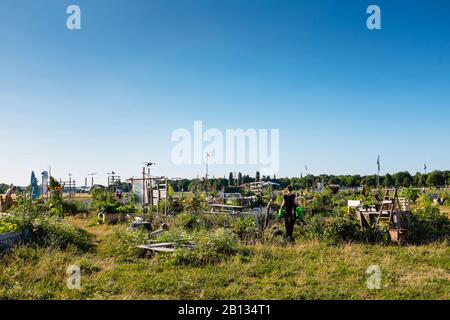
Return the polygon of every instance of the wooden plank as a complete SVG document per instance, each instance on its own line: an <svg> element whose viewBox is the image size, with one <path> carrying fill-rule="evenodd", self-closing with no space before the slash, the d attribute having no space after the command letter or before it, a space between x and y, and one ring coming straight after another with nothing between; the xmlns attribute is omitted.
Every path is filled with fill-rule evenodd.
<svg viewBox="0 0 450 320"><path fill-rule="evenodd" d="M175 252L175 250L174 248L160 247L154 247L142 245L143 246L138 246L138 248L145 249L145 250L149 250L161 252L171 252L169 253Z"/></svg>

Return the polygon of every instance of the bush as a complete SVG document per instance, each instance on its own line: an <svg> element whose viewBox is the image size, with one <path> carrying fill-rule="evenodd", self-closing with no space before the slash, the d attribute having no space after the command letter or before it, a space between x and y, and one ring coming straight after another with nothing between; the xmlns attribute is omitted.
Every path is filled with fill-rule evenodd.
<svg viewBox="0 0 450 320"><path fill-rule="evenodd" d="M62 203L62 209L64 214L73 215L80 213L84 213L89 212L89 207L84 202L72 200L64 200Z"/></svg>
<svg viewBox="0 0 450 320"><path fill-rule="evenodd" d="M106 251L107 256L115 257L119 261L131 261L139 256L141 250L135 247L144 244L148 242L149 238L148 232L144 230L139 230L131 231L120 229L111 234L106 240L108 244Z"/></svg>
<svg viewBox="0 0 450 320"><path fill-rule="evenodd" d="M116 211L120 206L120 204L118 200L113 194L109 192L105 189L97 189L92 192L92 199L91 206L92 210L97 211L103 210L106 213L115 213Z"/></svg>
<svg viewBox="0 0 450 320"><path fill-rule="evenodd" d="M331 192L327 191L326 191L314 194L313 198L310 204L308 205L307 210L311 215L326 214L330 214L333 210L333 200Z"/></svg>
<svg viewBox="0 0 450 320"><path fill-rule="evenodd" d="M239 238L247 243L250 239L254 239L257 237L258 231L256 225L256 224L253 218L248 217L246 218L239 218L236 220L232 221L231 225L231 229Z"/></svg>
<svg viewBox="0 0 450 320"><path fill-rule="evenodd" d="M422 195L418 200L412 211L411 220L411 225L408 239L415 243L424 243L450 237L450 219L445 215L440 212L439 207L434 206L427 196L428 195Z"/></svg>
<svg viewBox="0 0 450 320"><path fill-rule="evenodd" d="M370 243L375 241L377 237L373 230L362 230L359 224L355 219L345 216L334 217L314 216L306 215L303 223L301 224L299 230L300 235L306 239L318 239L332 244L336 244L346 242L357 242Z"/></svg>
<svg viewBox="0 0 450 320"><path fill-rule="evenodd" d="M207 209L207 205L206 196L204 193L199 193L195 192L190 199L184 199L182 202L185 211L191 213L199 213L203 212Z"/></svg>
<svg viewBox="0 0 450 320"><path fill-rule="evenodd" d="M356 220L342 217L338 217L328 221L327 225L325 226L323 235L323 239L334 244L344 242L361 241L362 239L361 229L359 224Z"/></svg>
<svg viewBox="0 0 450 320"><path fill-rule="evenodd" d="M127 204L123 206L118 207L115 211L118 213L126 214L131 213L135 213L137 211L135 207L130 203Z"/></svg>
<svg viewBox="0 0 450 320"><path fill-rule="evenodd" d="M0 234L5 233L16 232L18 229L18 225L7 221L1 220L0 221Z"/></svg>
<svg viewBox="0 0 450 320"><path fill-rule="evenodd" d="M200 218L196 215L191 213L183 213L178 215L177 215L174 220L174 225L179 228L181 228L185 230L192 230L199 227L201 224Z"/></svg>
<svg viewBox="0 0 450 320"><path fill-rule="evenodd" d="M410 203L415 204L418 198L419 198L420 192L419 190L413 188L413 187L409 187L401 191L401 196L405 198L410 201Z"/></svg>
<svg viewBox="0 0 450 320"><path fill-rule="evenodd" d="M198 232L193 236L193 240L196 244L198 246L194 249L179 248L172 255L159 255L159 260L164 264L171 266L189 265L192 266L203 266L210 264L217 263L224 260L228 257L234 255L240 251L237 236L230 231L222 228L214 230L212 233ZM182 240L187 242L187 237Z"/></svg>
<svg viewBox="0 0 450 320"><path fill-rule="evenodd" d="M82 229L78 228L58 222L51 221L46 219L35 221L33 227L32 238L32 242L39 246L50 246L62 249L64 249L71 245L75 247L80 251L85 252L92 248L92 238L89 233Z"/></svg>

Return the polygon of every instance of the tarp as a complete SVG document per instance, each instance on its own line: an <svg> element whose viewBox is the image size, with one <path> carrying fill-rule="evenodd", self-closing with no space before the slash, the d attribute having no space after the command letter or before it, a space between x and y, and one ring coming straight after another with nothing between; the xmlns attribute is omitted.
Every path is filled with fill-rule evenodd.
<svg viewBox="0 0 450 320"><path fill-rule="evenodd" d="M31 191L31 195L32 199L35 199L39 197L41 192L40 191L39 184L38 186L38 181L35 175L34 171L32 171L30 181Z"/></svg>
<svg viewBox="0 0 450 320"><path fill-rule="evenodd" d="M42 172L42 193L45 195L49 194L48 193L48 185L49 175L47 171L43 171L45 172Z"/></svg>
<svg viewBox="0 0 450 320"><path fill-rule="evenodd" d="M141 181L133 181L133 191L132 196L133 204L138 207L142 207L142 204L148 204L148 198L147 193L143 194L143 182ZM144 196L144 200L143 202L143 198Z"/></svg>

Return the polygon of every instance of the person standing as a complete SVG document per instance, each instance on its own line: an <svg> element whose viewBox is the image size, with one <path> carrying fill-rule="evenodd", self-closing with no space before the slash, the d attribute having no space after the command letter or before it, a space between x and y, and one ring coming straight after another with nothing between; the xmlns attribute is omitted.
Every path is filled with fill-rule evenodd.
<svg viewBox="0 0 450 320"><path fill-rule="evenodd" d="M295 212L297 205L297 200L295 194L293 194L293 190L291 186L287 186L289 187L285 190L283 197L283 201L281 207L285 209L285 220L286 234L288 241L293 242L294 242L293 233L294 226L295 222Z"/></svg>

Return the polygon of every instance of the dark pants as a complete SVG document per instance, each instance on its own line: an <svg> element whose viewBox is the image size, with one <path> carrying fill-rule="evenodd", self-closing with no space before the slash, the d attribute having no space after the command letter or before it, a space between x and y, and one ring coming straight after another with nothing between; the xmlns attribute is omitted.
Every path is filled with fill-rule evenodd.
<svg viewBox="0 0 450 320"><path fill-rule="evenodd" d="M295 222L294 208L290 210L286 210L285 218L285 222L286 232L287 237L292 238Z"/></svg>

